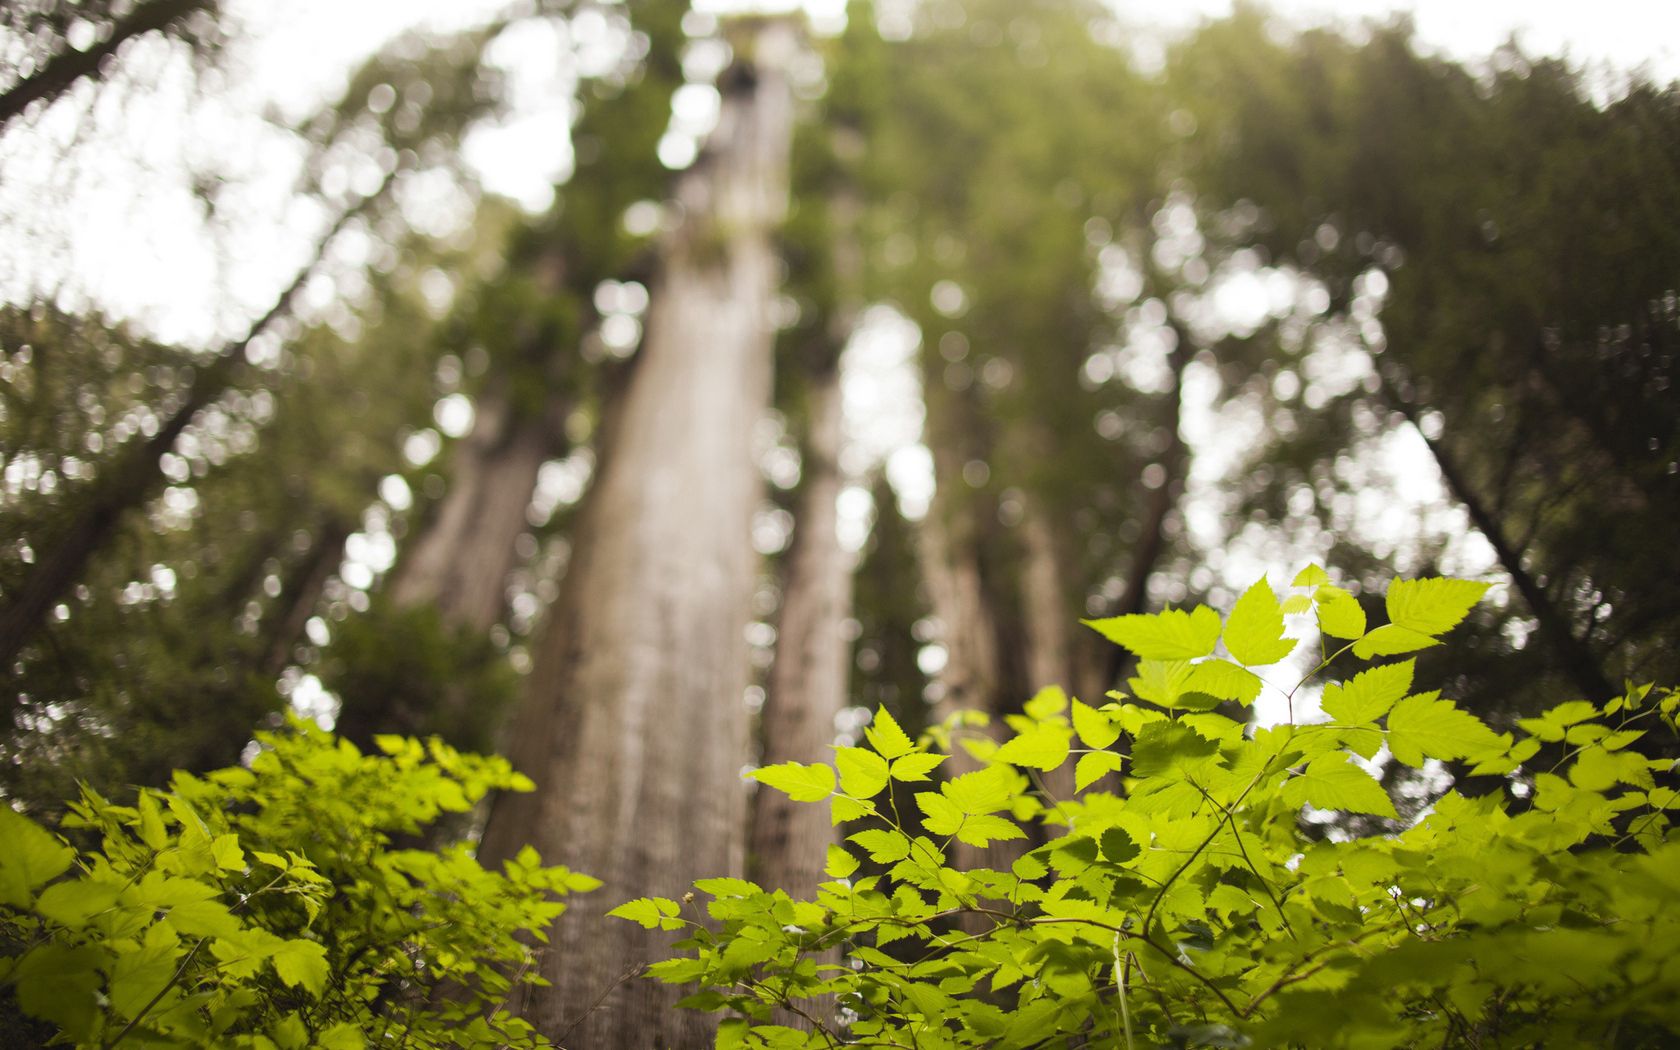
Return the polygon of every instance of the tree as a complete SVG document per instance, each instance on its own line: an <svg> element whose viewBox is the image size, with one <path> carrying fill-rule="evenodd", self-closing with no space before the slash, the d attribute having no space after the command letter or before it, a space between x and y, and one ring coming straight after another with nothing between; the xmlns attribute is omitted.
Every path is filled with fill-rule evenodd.
<svg viewBox="0 0 1680 1050"><path fill-rule="evenodd" d="M1419 434L1449 493L1489 546L1535 633L1529 645L1525 626L1488 638L1490 653L1520 649L1546 689L1532 700L1571 694L1603 701L1620 692L1623 676L1672 673L1662 640L1678 613L1669 594L1644 583L1672 573L1668 551L1635 538L1674 511L1676 417L1665 391L1674 367L1672 293L1680 245L1656 216L1675 204L1676 92L1636 83L1609 105L1587 99L1579 76L1566 66L1503 50L1485 82L1456 64L1418 56L1406 26L1389 28L1361 47L1324 32L1266 45L1252 13L1184 44L1177 73L1209 141L1231 147L1203 152L1197 170L1204 189L1225 201L1245 196L1266 214L1256 243L1271 259L1323 281L1334 313L1324 335L1369 361L1369 378L1323 408L1340 420L1359 412L1385 432L1398 423ZM1343 432L1303 421L1293 438L1255 457L1288 463L1272 482L1282 488L1308 486L1322 505ZM1499 680L1486 688L1509 698L1511 663L1501 658ZM1259 85L1230 106L1233 80ZM1276 413L1301 421L1301 410L1284 403Z"/></svg>
<svg viewBox="0 0 1680 1050"><path fill-rule="evenodd" d="M769 323L776 273L772 236L785 210L792 101L785 68L794 45L792 26L773 22L743 28L734 39L739 63L722 81L723 112L703 158L676 186L684 220L661 244L645 340L601 443L595 480L575 528L564 590L539 647L525 705L516 718L510 757L543 788L531 796L503 796L491 813L480 854L491 862L511 857L527 845L604 881L604 897L623 900L674 887L690 875L739 875L744 863L745 794L738 779L747 754L745 631L754 574L748 531L761 486L752 452L752 422L769 405L773 335ZM547 1036L593 1046L690 1045L706 1038L703 1020L670 1012L673 997L632 978L654 953L652 936L595 918L561 925L541 970L555 988L527 998L521 1012Z"/></svg>

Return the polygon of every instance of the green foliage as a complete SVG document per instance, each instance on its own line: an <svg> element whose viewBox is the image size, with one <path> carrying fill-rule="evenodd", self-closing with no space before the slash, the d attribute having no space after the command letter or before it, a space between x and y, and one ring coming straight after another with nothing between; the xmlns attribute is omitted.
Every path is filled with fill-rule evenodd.
<svg viewBox="0 0 1680 1050"><path fill-rule="evenodd" d="M531 983L534 948L563 907L556 896L596 887L596 880L542 864L530 850L494 873L481 867L464 843L433 852L399 846L445 812L466 812L490 790L532 787L502 759L462 754L438 742L381 736L375 757L300 721L285 732L259 736L262 748L248 768L225 768L201 777L178 772L168 792L141 790L133 806L117 805L86 788L64 823L67 834L93 845L78 849L6 806L0 811L0 986L23 1013L52 1027L54 1045L353 1050L368 1045L411 1047L543 1046L527 1023L504 1015L502 1005L517 984Z"/></svg>
<svg viewBox="0 0 1680 1050"><path fill-rule="evenodd" d="M757 779L798 799L831 800L837 821L863 817L828 855L829 880L811 902L733 879L704 882L706 924L671 900L641 899L615 913L649 927L687 928L686 955L653 966L654 977L699 987L684 1005L724 1013L718 1047L1332 1046L1662 1046L1680 1032L1680 970L1670 948L1680 934L1680 850L1670 817L1679 802L1670 761L1649 759L1633 746L1651 730L1674 731L1680 693L1643 686L1601 705L1573 701L1502 734L1434 692L1411 693L1416 660L1379 662L1347 675L1346 663L1436 644L1483 594L1484 584L1442 578L1395 582L1387 593L1391 623L1353 630L1349 596L1315 566L1281 600L1262 578L1223 622L1208 608L1098 621L1091 626L1137 647L1140 700L1118 693L1098 708L1045 689L982 768L913 792L919 822L895 806L887 781L921 779L937 760L882 712L862 748L840 748L836 764L759 769ZM1292 712L1325 675L1320 715L1262 728L1191 701L1188 681L1214 688L1280 659L1301 641L1284 635L1289 615L1321 621L1322 660L1288 695ZM950 847L1015 838L1039 843L1004 871L952 867ZM1053 798L1042 773L1074 761L1078 772L1073 797ZM1335 814L1362 816L1379 834L1322 834ZM1451 790L1428 787L1441 761L1466 771ZM1126 775L1119 795L1092 785L1116 768Z"/></svg>

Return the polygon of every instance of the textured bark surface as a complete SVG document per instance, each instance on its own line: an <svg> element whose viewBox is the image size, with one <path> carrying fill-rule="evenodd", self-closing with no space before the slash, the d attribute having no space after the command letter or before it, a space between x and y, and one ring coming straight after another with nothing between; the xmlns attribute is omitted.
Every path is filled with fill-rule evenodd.
<svg viewBox="0 0 1680 1050"><path fill-rule="evenodd" d="M848 701L850 645L842 635L843 620L849 615L851 595L850 565L837 536L837 503L842 483L838 462L842 433L841 392L838 369L831 369L814 383L795 534L786 569L775 659L769 673L761 716L762 764L831 761L836 717ZM826 847L837 840L827 806L795 802L782 792L763 788L754 793L749 854L753 879L767 888L778 888L808 900L825 877Z"/></svg>
<svg viewBox="0 0 1680 1050"><path fill-rule="evenodd" d="M943 689L934 714L941 721L960 711L982 712L992 720L986 731L997 736L1006 729L1002 722L1004 677L997 619L982 575L975 520L960 516L964 510L940 494L959 482L956 470L940 473L939 488L920 530L920 553L930 606L941 627L940 640L947 652L946 664L936 677ZM1007 842L983 850L955 840L950 845L950 859L955 868L994 867L1000 861L1008 869ZM952 777L979 769L979 765L962 746L959 738L953 741L953 755L942 769ZM941 450L934 448L936 468L940 465Z"/></svg>
<svg viewBox="0 0 1680 1050"><path fill-rule="evenodd" d="M686 219L666 242L640 355L577 529L564 590L542 640L510 751L515 765L538 781L538 792L501 798L491 813L480 855L492 864L531 844L546 858L603 879L601 890L572 902L540 964L552 988L529 990L516 1007L546 1036L563 1046L598 1050L709 1047L713 1022L703 1014L672 1009L678 991L627 975L666 955L672 938L602 914L627 899L654 894L680 898L695 878L741 874L744 857L747 719L741 696L750 676L745 631L755 568L748 533L761 488L750 436L771 394L771 305L779 270L770 235L784 214L792 103L783 69L794 42L789 27L772 22L750 43L752 67L726 74L721 121L699 165L678 186Z"/></svg>
<svg viewBox="0 0 1680 1050"><path fill-rule="evenodd" d="M506 581L517 560L514 541L528 528L527 513L542 464L561 452L562 425L557 408L539 416L516 413L505 391L492 389L479 399L473 430L457 448L450 470L451 485L431 520L398 566L390 594L400 607L434 604L445 622L483 632L499 621L504 610Z"/></svg>

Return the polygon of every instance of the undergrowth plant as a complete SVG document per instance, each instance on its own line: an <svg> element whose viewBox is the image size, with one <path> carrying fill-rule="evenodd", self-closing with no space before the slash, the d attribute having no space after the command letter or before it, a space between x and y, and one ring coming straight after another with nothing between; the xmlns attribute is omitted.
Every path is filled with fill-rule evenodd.
<svg viewBox="0 0 1680 1050"><path fill-rule="evenodd" d="M1647 746L1647 733L1672 734L1680 693L1641 685L1602 705L1574 700L1502 733L1434 691L1414 692L1413 652L1437 645L1483 595L1485 584L1442 577L1394 582L1385 594L1389 623L1369 628L1361 604L1316 566L1304 570L1281 599L1262 578L1223 619L1207 606L1089 622L1139 658L1130 691L1096 707L1047 688L1027 705L1006 742L967 741L970 772L934 780L947 755L909 738L883 709L866 730L867 746L837 748L833 764L780 763L752 773L760 783L831 811L852 833L828 853L828 880L810 902L730 877L700 881L705 913L674 900L647 897L616 908L618 917L686 934L681 954L651 968L659 980L699 986L684 1005L725 1014L717 1046L767 1048L886 1047L927 1050L973 1047L1672 1047L1680 1034L1680 846L1673 834L1674 764ZM1290 722L1256 728L1242 709L1273 686L1254 669L1283 662L1300 644L1285 632L1288 615L1313 618L1323 645L1311 673L1288 690ZM1459 783L1402 820L1383 781L1438 779L1445 762ZM951 862L953 841L991 849L995 867L958 870ZM1335 832L1337 815L1356 815L1383 831L1354 838ZM1322 687L1314 717L1300 717L1311 687Z"/></svg>
<svg viewBox="0 0 1680 1050"><path fill-rule="evenodd" d="M491 789L530 790L531 784L503 759L462 754L438 742L383 736L373 757L301 720L283 732L258 735L261 750L247 768L224 769L199 777L177 772L169 792L141 790L134 805L118 805L86 789L62 825L79 847L0 804L0 1014L15 1017L0 1042L97 1047L227 1047L254 1050L548 1046L501 1006L516 983L533 982L532 954L563 907L557 896L596 887L596 880L542 864L529 849L498 872L484 870L465 843L440 849L414 848L425 826L443 814L468 810ZM19 1030L15 1010L32 1019Z"/></svg>

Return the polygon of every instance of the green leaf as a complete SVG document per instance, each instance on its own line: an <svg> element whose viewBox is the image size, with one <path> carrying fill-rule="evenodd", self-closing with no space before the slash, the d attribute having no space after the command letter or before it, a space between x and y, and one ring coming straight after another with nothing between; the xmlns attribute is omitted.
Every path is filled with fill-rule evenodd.
<svg viewBox="0 0 1680 1050"><path fill-rule="evenodd" d="M1487 590L1490 584L1454 578L1426 578L1414 580L1397 580L1390 584L1386 596L1386 607L1392 623L1425 635L1436 636L1458 625Z"/></svg>
<svg viewBox="0 0 1680 1050"><path fill-rule="evenodd" d="M1367 630L1367 620L1362 606L1349 592L1339 587L1325 585L1319 587L1315 593L1319 626L1322 633L1331 637L1350 640L1362 637Z"/></svg>
<svg viewBox="0 0 1680 1050"><path fill-rule="evenodd" d="M16 812L4 800L0 800L0 849L0 903L25 908L31 903L33 889L67 871L75 857L75 851L33 821Z"/></svg>
<svg viewBox="0 0 1680 1050"><path fill-rule="evenodd" d="M88 1041L101 1016L97 998L102 981L99 968L104 961L104 953L92 947L47 943L25 953L8 975L9 982L14 984L17 1003L24 1013L56 1024L66 1035L79 1042Z"/></svg>
<svg viewBox="0 0 1680 1050"><path fill-rule="evenodd" d="M1373 721L1387 713L1410 690L1416 661L1408 660L1403 662L1381 665L1364 670L1345 683L1326 685L1321 702L1322 709L1338 722L1347 725L1357 725Z"/></svg>
<svg viewBox="0 0 1680 1050"><path fill-rule="evenodd" d="M959 829L955 833L958 840L972 846L983 848L996 840L1026 839L1026 834L1022 829L1012 822L1004 818L990 815L972 815L966 817Z"/></svg>
<svg viewBox="0 0 1680 1050"><path fill-rule="evenodd" d="M289 987L302 987L318 998L324 990L330 973L324 946L313 941L299 939L289 941L272 956L272 962L279 977Z"/></svg>
<svg viewBox="0 0 1680 1050"><path fill-rule="evenodd" d="M1082 791L1107 773L1120 771L1122 764L1122 755L1111 751L1094 751L1081 756L1075 768L1075 791Z"/></svg>
<svg viewBox="0 0 1680 1050"><path fill-rule="evenodd" d="M1135 739L1132 753L1133 775L1145 778L1162 775L1181 763L1192 761L1214 754L1218 748L1217 743L1207 739L1181 723L1164 721L1146 725Z"/></svg>
<svg viewBox="0 0 1680 1050"><path fill-rule="evenodd" d="M1051 685L1041 688L1023 707L1025 715L1035 721L1041 721L1061 713L1067 708L1068 698L1061 686Z"/></svg>
<svg viewBox="0 0 1680 1050"><path fill-rule="evenodd" d="M1016 793L1017 775L1006 766L992 766L954 778L941 786L942 794L967 814L983 814L1006 808Z"/></svg>
<svg viewBox="0 0 1680 1050"><path fill-rule="evenodd" d="M1399 655L1431 647L1439 644L1438 640L1429 636L1396 624L1387 624L1372 630L1354 645L1353 652L1356 657L1363 659L1384 655Z"/></svg>
<svg viewBox="0 0 1680 1050"><path fill-rule="evenodd" d="M80 928L94 915L115 905L121 886L114 884L83 879L55 883L42 892L35 906L38 913L66 927L73 929Z"/></svg>
<svg viewBox="0 0 1680 1050"><path fill-rule="evenodd" d="M1141 852L1140 846L1128 831L1119 827L1110 827L1102 832L1100 839L1101 855L1110 862L1124 864L1138 857Z"/></svg>
<svg viewBox="0 0 1680 1050"><path fill-rule="evenodd" d="M923 827L929 832L936 835L952 835L961 827L965 814L960 807L942 794L934 792L923 792L915 794L915 800L924 815Z"/></svg>
<svg viewBox="0 0 1680 1050"><path fill-rule="evenodd" d="M1086 705L1076 699L1072 703L1072 724L1081 742L1087 747L1097 749L1109 747L1119 738L1120 730L1103 713Z"/></svg>
<svg viewBox="0 0 1680 1050"><path fill-rule="evenodd" d="M865 727L865 734L871 746L884 758L890 761L914 750L914 744L885 707L877 708L870 725Z"/></svg>
<svg viewBox="0 0 1680 1050"><path fill-rule="evenodd" d="M909 856L911 843L909 838L897 830L876 828L863 831L850 836L849 840L863 847L869 854L872 861L881 864L890 864Z"/></svg>
<svg viewBox="0 0 1680 1050"><path fill-rule="evenodd" d="M806 802L818 802L827 798L833 793L836 783L834 769L826 764L807 765L792 761L757 769L748 774L751 778L784 792L795 801Z"/></svg>
<svg viewBox="0 0 1680 1050"><path fill-rule="evenodd" d="M112 967L108 995L115 1012L125 1018L134 1018L168 985L177 967L176 960L182 952L171 936L169 941L160 940L120 955Z"/></svg>
<svg viewBox="0 0 1680 1050"><path fill-rule="evenodd" d="M842 747L835 750L841 790L846 794L857 799L871 798L885 787L889 779L889 767L886 759L874 752L863 748L851 747Z"/></svg>
<svg viewBox="0 0 1680 1050"><path fill-rule="evenodd" d="M994 760L1046 770L1054 769L1066 759L1069 751L1070 730L1066 726L1053 723L1040 723L1004 743L994 756Z"/></svg>
<svg viewBox="0 0 1680 1050"><path fill-rule="evenodd" d="M1237 601L1225 625L1223 637L1226 648L1242 664L1253 666L1268 665L1286 658L1296 648L1297 640L1284 638L1284 622L1280 603L1263 575Z"/></svg>
<svg viewBox="0 0 1680 1050"><path fill-rule="evenodd" d="M1291 586L1296 587L1314 587L1330 583L1330 579L1326 571L1316 563L1310 563L1294 577Z"/></svg>
<svg viewBox="0 0 1680 1050"><path fill-rule="evenodd" d="M340 1022L326 1029L318 1035L316 1045L322 1050L363 1050L366 1046L366 1039L360 1027L350 1022Z"/></svg>
<svg viewBox="0 0 1680 1050"><path fill-rule="evenodd" d="M1389 747L1397 760L1409 766L1421 767L1427 758L1445 759L1476 756L1486 751L1503 752L1505 741L1479 719L1432 692L1409 697L1399 702L1389 714L1387 723Z"/></svg>
<svg viewBox="0 0 1680 1050"><path fill-rule="evenodd" d="M1259 676L1253 672L1223 659L1209 659L1193 666L1184 685L1185 692L1199 692L1221 699L1245 704L1252 703L1260 694L1263 683Z"/></svg>
<svg viewBox="0 0 1680 1050"><path fill-rule="evenodd" d="M923 782L929 779L927 774L944 762L947 756L917 752L901 756L893 761L890 768L891 777L902 782Z"/></svg>
<svg viewBox="0 0 1680 1050"><path fill-rule="evenodd" d="M733 898L750 897L763 892L762 888L750 881L732 877L714 877L695 881L695 888L715 898Z"/></svg>
<svg viewBox="0 0 1680 1050"><path fill-rule="evenodd" d="M139 836L142 842L154 851L163 849L169 843L169 835L161 817L161 812L154 794L150 791L142 790L137 798L137 809L139 817Z"/></svg>
<svg viewBox="0 0 1680 1050"><path fill-rule="evenodd" d="M673 930L682 928L683 924L678 917L680 907L676 901L658 897L641 897L625 903L607 912L607 916L620 918L637 923L647 929L657 929Z"/></svg>
<svg viewBox="0 0 1680 1050"><path fill-rule="evenodd" d="M1198 606L1192 611L1169 609L1157 614L1133 614L1103 619L1081 621L1112 641L1130 650L1142 660L1174 660L1200 658L1211 654L1219 638L1220 622L1218 614L1206 606Z"/></svg>
<svg viewBox="0 0 1680 1050"><path fill-rule="evenodd" d="M1146 659L1139 661L1137 675L1127 681L1137 698L1168 708L1179 706L1194 667L1186 660L1166 661Z"/></svg>
<svg viewBox="0 0 1680 1050"><path fill-rule="evenodd" d="M212 841L211 847L218 869L229 871L243 871L247 864L236 835L229 833L218 836Z"/></svg>
<svg viewBox="0 0 1680 1050"><path fill-rule="evenodd" d="M1322 809L1368 814L1392 818L1397 816L1393 803L1378 781L1340 753L1323 754L1308 763L1303 773L1292 778L1283 785L1282 794L1287 803L1297 807L1306 804Z"/></svg>
<svg viewBox="0 0 1680 1050"><path fill-rule="evenodd" d="M846 878L858 870L860 863L856 858L840 846L831 844L827 848L827 862L824 870L831 878L840 879Z"/></svg>

